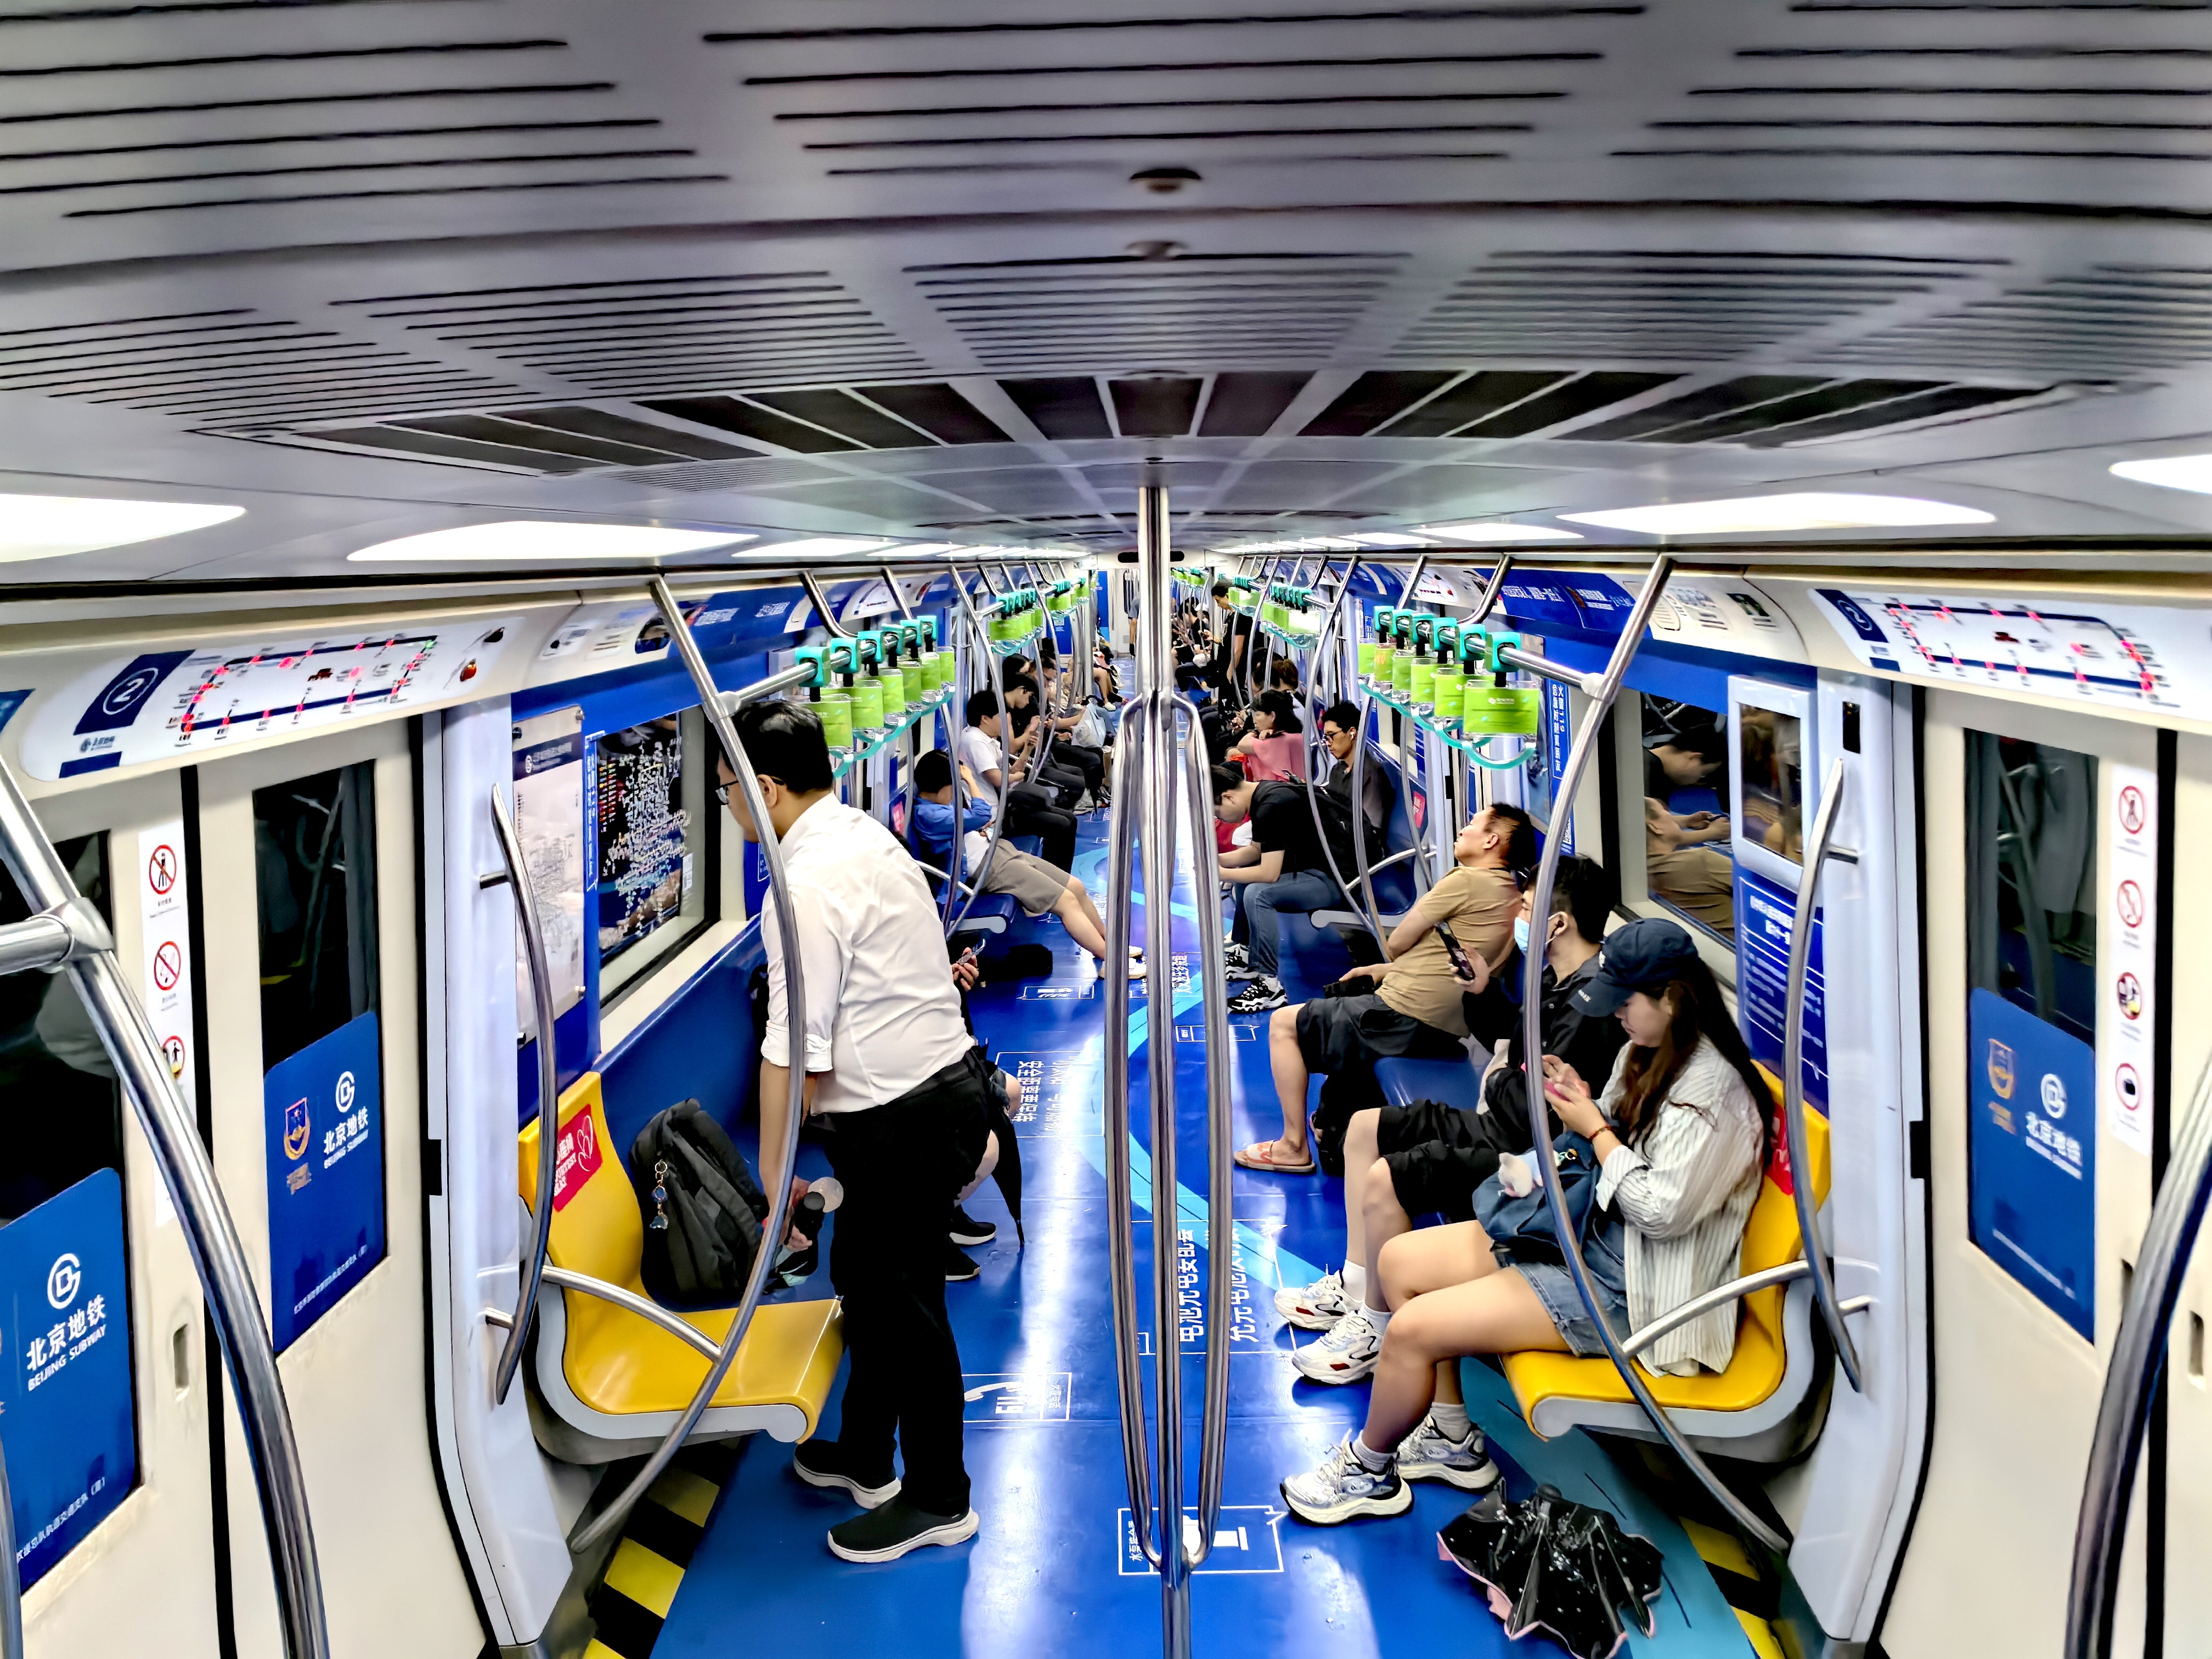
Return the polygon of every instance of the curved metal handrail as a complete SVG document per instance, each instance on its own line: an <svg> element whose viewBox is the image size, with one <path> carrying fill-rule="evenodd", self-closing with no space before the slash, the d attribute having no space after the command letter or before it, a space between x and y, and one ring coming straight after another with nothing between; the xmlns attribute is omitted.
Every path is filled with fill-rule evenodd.
<svg viewBox="0 0 2212 1659"><path fill-rule="evenodd" d="M268 1326L236 1226L223 1198L194 1114L183 1097L150 1022L115 956L112 937L77 888L4 761L0 761L0 852L27 904L71 926L73 949L63 967L94 1025L153 1151L192 1260L231 1378L262 1506L285 1651L290 1659L327 1659L330 1640L304 1474Z"/></svg>
<svg viewBox="0 0 2212 1659"><path fill-rule="evenodd" d="M799 574L804 589L826 629L836 637L848 639L856 637L854 631L846 627L838 617L812 571L802 569ZM665 586L665 580L655 578L656 586Z"/></svg>
<svg viewBox="0 0 2212 1659"><path fill-rule="evenodd" d="M592 1276L549 1265L543 1270L543 1282L558 1289L587 1294L624 1309L678 1338L710 1360L720 1358L720 1348L711 1337L660 1305L627 1289ZM485 1322L512 1331L517 1328L515 1320L502 1309L484 1310ZM769 1249L765 1239L762 1249Z"/></svg>
<svg viewBox="0 0 2212 1659"><path fill-rule="evenodd" d="M1313 777L1314 763L1310 744L1304 778L1306 796L1317 842L1338 890L1350 901L1353 893L1336 860L1319 812L1316 787ZM1312 655L1316 664L1327 659L1331 636L1345 597L1359 567L1360 556L1354 555L1345 578L1317 629ZM1355 845L1364 843L1366 828L1363 799L1355 792L1350 806ZM1378 948L1384 947L1378 916L1364 907L1362 913ZM1354 733L1356 763L1358 748L1364 741L1364 731ZM1317 743L1320 720L1314 719L1314 738ZM1328 562L1324 559L1322 570L1327 571Z"/></svg>
<svg viewBox="0 0 2212 1659"><path fill-rule="evenodd" d="M8 1483L3 1448L0 1449L0 1659L26 1659L21 1618L21 1589L10 1489Z"/></svg>
<svg viewBox="0 0 2212 1659"><path fill-rule="evenodd" d="M1011 810L1014 778L1003 681L988 634L956 564L948 557L972 642L983 664L996 708L1001 752L1001 786L981 870L988 871L995 858ZM947 863L961 868L963 853L964 795L959 772L959 744L957 735L949 757L953 762L956 815L951 858ZM949 939L958 932L980 893L973 890L957 917L951 915L951 893L948 889L945 934ZM953 716L963 732L966 720L964 702ZM978 890L983 874L976 873Z"/></svg>
<svg viewBox="0 0 2212 1659"><path fill-rule="evenodd" d="M1741 1277L1680 1304L1657 1317L1624 1340L1623 1351L1632 1358L1662 1336L1716 1309L1723 1307L1758 1291L1808 1277L1812 1270L1808 1262L1802 1258ZM1860 1311L1875 1304L1871 1295L1850 1298L1842 1304L1846 1312Z"/></svg>
<svg viewBox="0 0 2212 1659"><path fill-rule="evenodd" d="M1484 623L1501 596L1503 586L1515 564L1515 556L1509 554L1499 556L1492 574L1465 625L1480 627Z"/></svg>
<svg viewBox="0 0 2212 1659"><path fill-rule="evenodd" d="M1564 1261L1616 1370L1662 1438L1741 1528L1769 1549L1787 1553L1788 1537L1753 1512L1715 1474L1654 1397L1601 1305L1559 1182L1547 1179L1541 1184ZM1554 793L1554 824L1562 828L1597 744L1600 729L1618 693L1674 567L1672 557L1662 554L1655 559L1577 733ZM1534 1155L1540 1170L1555 1170L1556 1159L1542 1076L1542 952L1531 951L1523 957L1523 1051L1531 1085L1526 1090ZM1565 836L1547 834L1530 892L1530 915L1548 916Z"/></svg>
<svg viewBox="0 0 2212 1659"><path fill-rule="evenodd" d="M580 1556L603 1542L621 1527L629 1512L665 1469L699 1422L737 1357L764 1291L780 1243L787 1232L790 1192L804 1115L807 1060L806 1006L799 930L785 863L757 775L737 736L727 702L719 689L664 577L654 576L650 587L740 790L767 864L770 899L775 906L785 977L788 1089L781 1160L773 1177L763 1169L770 1208L738 1310L704 1379L666 1436L613 1502L570 1536L571 1549ZM761 1102L764 1134L769 1103Z"/></svg>
<svg viewBox="0 0 2212 1659"><path fill-rule="evenodd" d="M554 1007L542 920L513 819L496 785L490 792L491 817L523 936L537 1030L538 1105L538 1169L529 1252L519 1287L516 1308L495 1368L494 1402L504 1402L519 1367L535 1310L538 1289L545 1270L556 1187L558 1099Z"/></svg>
<svg viewBox="0 0 2212 1659"><path fill-rule="evenodd" d="M1808 842L1802 850L1802 861L1791 931L1785 983L1785 1024L1783 1066L1784 1129L1791 1170L1793 1199L1816 1300L1836 1347L1838 1358L1854 1392L1864 1393L1860 1361L1844 1321L1828 1255L1820 1235L1819 1209L1810 1179L1808 1127L1806 1122L1802 1073L1809 955L1820 881L1824 864L1830 857L1856 859L1856 852L1831 846L1833 827L1842 800L1845 764L1839 756L1831 763Z"/></svg>
<svg viewBox="0 0 2212 1659"><path fill-rule="evenodd" d="M2212 1191L2212 1061L2208 1061L2197 1086L2160 1181L2106 1370L2086 1471L2070 1571L2064 1652L2068 1659L2107 1659L2112 1650L2127 1518L2149 1414L2166 1355L2168 1332Z"/></svg>

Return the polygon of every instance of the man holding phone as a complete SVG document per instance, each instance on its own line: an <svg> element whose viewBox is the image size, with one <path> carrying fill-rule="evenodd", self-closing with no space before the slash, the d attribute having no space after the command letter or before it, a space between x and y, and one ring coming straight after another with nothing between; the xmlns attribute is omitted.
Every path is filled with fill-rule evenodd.
<svg viewBox="0 0 2212 1659"><path fill-rule="evenodd" d="M1343 1136L1354 1112L1384 1103L1373 1074L1375 1060L1386 1056L1444 1057L1464 1053L1463 993L1479 994L1516 953L1512 926L1521 902L1518 872L1534 863L1536 845L1534 824L1522 809L1500 804L1474 815L1455 842L1455 867L1417 902L1385 942L1389 961L1350 970L1338 988L1346 993L1275 1011L1269 1025L1271 1061L1284 1123L1282 1136L1239 1150L1236 1162L1247 1168L1290 1174L1313 1174L1316 1152L1307 1134L1307 1089L1313 1073L1326 1076L1315 1125L1320 1166L1340 1173ZM1468 971L1463 980L1452 965L1455 944Z"/></svg>

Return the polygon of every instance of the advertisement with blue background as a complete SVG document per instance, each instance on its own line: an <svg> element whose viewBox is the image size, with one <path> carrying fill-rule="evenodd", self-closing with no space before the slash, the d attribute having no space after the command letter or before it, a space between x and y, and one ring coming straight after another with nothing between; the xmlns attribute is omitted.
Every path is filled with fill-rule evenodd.
<svg viewBox="0 0 2212 1659"><path fill-rule="evenodd" d="M2084 1340L2094 1341L2096 1069L2093 1047L1982 988L1971 994L1968 1057L1970 1237L1974 1244L2069 1323Z"/></svg>
<svg viewBox="0 0 2212 1659"><path fill-rule="evenodd" d="M1781 1075L1788 1003L1787 970L1795 915L1796 894L1780 884L1738 866L1735 871L1735 910L1740 969L1737 988L1741 1027L1753 1057ZM1808 1103L1825 1112L1829 1097L1826 1047L1823 923L1816 908L1808 959L1802 1085Z"/></svg>
<svg viewBox="0 0 2212 1659"><path fill-rule="evenodd" d="M363 1013L268 1071L264 1080L273 1337L280 1352L303 1334L385 1256L386 1245L379 1020L374 1011Z"/></svg>
<svg viewBox="0 0 2212 1659"><path fill-rule="evenodd" d="M0 1439L4 1444L21 1584L27 1590L117 1506L134 1486L137 1470L121 1178L115 1170L103 1169L0 1229L0 1286L4 1286L6 1386L0 1392Z"/></svg>

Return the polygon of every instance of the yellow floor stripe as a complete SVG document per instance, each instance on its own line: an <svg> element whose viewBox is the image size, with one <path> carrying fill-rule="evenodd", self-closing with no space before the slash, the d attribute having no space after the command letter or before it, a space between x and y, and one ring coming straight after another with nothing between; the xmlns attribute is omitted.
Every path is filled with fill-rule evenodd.
<svg viewBox="0 0 2212 1659"><path fill-rule="evenodd" d="M670 1467L649 1489L647 1496L672 1512L703 1528L707 1524L720 1488L699 1475L680 1467Z"/></svg>
<svg viewBox="0 0 2212 1659"><path fill-rule="evenodd" d="M666 1617L684 1575L684 1569L633 1540L625 1538L617 1548L605 1577L605 1583L662 1618Z"/></svg>
<svg viewBox="0 0 2212 1659"><path fill-rule="evenodd" d="M1739 1540L1729 1534L1689 1518L1679 1518L1679 1522L1704 1561L1755 1582L1759 1576Z"/></svg>
<svg viewBox="0 0 2212 1659"><path fill-rule="evenodd" d="M1735 1608L1736 1616L1759 1659L1785 1659L1784 1653L1767 1621Z"/></svg>
<svg viewBox="0 0 2212 1659"><path fill-rule="evenodd" d="M583 1659L624 1659L624 1656L621 1656L594 1638L584 1651Z"/></svg>

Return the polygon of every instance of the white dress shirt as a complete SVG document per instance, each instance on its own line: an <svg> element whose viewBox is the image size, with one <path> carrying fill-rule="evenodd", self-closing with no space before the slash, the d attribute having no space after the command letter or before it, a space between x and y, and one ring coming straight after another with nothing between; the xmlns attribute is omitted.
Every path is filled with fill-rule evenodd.
<svg viewBox="0 0 2212 1659"><path fill-rule="evenodd" d="M822 1114L865 1110L895 1100L962 1057L972 1045L950 971L939 915L914 859L875 818L826 796L805 811L781 838L781 847L792 888L803 974L808 1072L826 1074L817 1084L813 1110ZM773 899L764 896L763 924L769 987L769 1012L760 1053L771 1064L789 1065L790 1044L781 939Z"/></svg>

